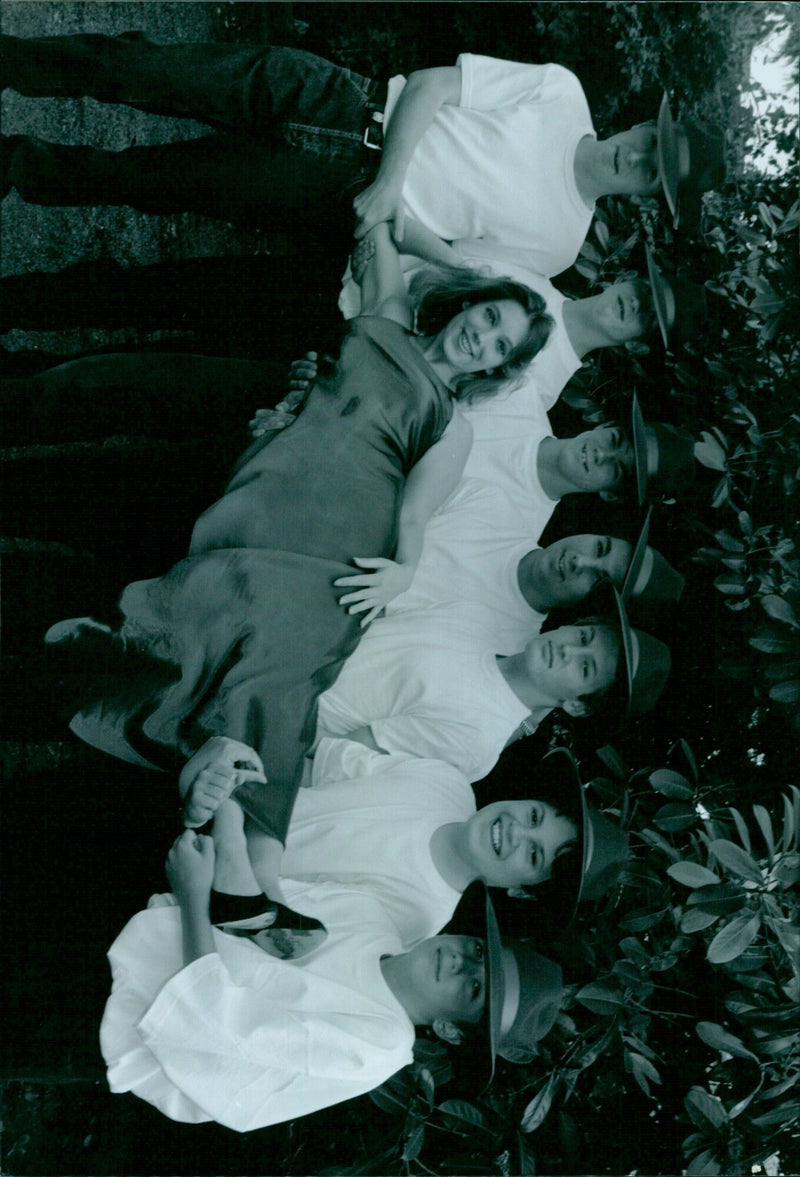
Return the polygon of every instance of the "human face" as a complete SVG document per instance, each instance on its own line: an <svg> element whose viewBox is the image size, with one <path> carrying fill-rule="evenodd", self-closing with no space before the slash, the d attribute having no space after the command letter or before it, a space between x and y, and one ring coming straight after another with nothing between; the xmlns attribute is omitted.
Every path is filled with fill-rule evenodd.
<svg viewBox="0 0 800 1177"><path fill-rule="evenodd" d="M546 609L583 600L602 577L607 575L619 589L627 572L633 545L620 539L602 535L586 534L569 536L533 553L529 564L528 579L538 598Z"/></svg>
<svg viewBox="0 0 800 1177"><path fill-rule="evenodd" d="M602 425L565 440L559 460L560 473L573 485L575 492L611 492L621 484L626 474L634 470L634 450L626 431L619 426Z"/></svg>
<svg viewBox="0 0 800 1177"><path fill-rule="evenodd" d="M484 1010L486 987L485 945L483 939L460 935L440 935L424 941L406 954L407 983L428 1023L441 1019L460 1024L474 1024L480 1021Z"/></svg>
<svg viewBox="0 0 800 1177"><path fill-rule="evenodd" d="M652 296L648 285L640 280L619 282L607 287L597 299L596 308L596 323L611 346L639 339L649 330L653 323Z"/></svg>
<svg viewBox="0 0 800 1177"><path fill-rule="evenodd" d="M508 888L537 885L549 878L556 858L571 843L577 839L577 827L572 820L560 814L550 804L533 799L500 801L484 806L466 822L466 846L470 861L487 885Z"/></svg>
<svg viewBox="0 0 800 1177"><path fill-rule="evenodd" d="M639 124L600 143L600 166L605 194L655 196L660 190L657 147L657 132L654 123Z"/></svg>
<svg viewBox="0 0 800 1177"><path fill-rule="evenodd" d="M437 343L445 360L449 363L455 374L485 372L491 373L505 362L512 351L522 343L528 335L529 325L527 314L521 305L512 299L502 299L468 305L447 323L437 339Z"/></svg>
<svg viewBox="0 0 800 1177"><path fill-rule="evenodd" d="M556 706L607 690L614 682L621 654L619 640L614 629L604 624L588 623L583 625L564 626L545 634L536 635L525 648L525 665L532 685L552 699Z"/></svg>

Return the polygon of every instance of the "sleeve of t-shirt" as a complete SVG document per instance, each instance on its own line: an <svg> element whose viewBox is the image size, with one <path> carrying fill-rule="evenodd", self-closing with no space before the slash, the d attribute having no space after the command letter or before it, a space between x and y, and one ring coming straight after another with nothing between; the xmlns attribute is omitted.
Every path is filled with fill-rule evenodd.
<svg viewBox="0 0 800 1177"><path fill-rule="evenodd" d="M462 74L460 107L488 111L530 102L545 102L562 95L565 87L580 86L575 75L563 67L555 64L532 65L467 53L462 53L456 60Z"/></svg>
<svg viewBox="0 0 800 1177"><path fill-rule="evenodd" d="M403 753L424 758L443 760L464 774L470 782L479 779L493 766L492 753L487 751L482 733L468 720L456 720L436 716L429 718L406 713L374 721L370 725L376 743L388 752Z"/></svg>
<svg viewBox="0 0 800 1177"><path fill-rule="evenodd" d="M362 1014L356 1009L328 1014L322 1009L309 1011L287 1008L282 996L291 1004L293 995L280 984L255 990L234 982L217 953L196 960L167 983L139 1025L140 1033L171 1082L217 1122L241 1132L291 1119L369 1090L410 1060L408 1033L403 1025L373 1010ZM281 977L284 984L303 988L303 978Z"/></svg>
<svg viewBox="0 0 800 1177"><path fill-rule="evenodd" d="M394 767L399 760L404 761L405 757L398 758L369 748L362 743L344 738L324 737L319 743L313 759L312 786L318 787L363 777L379 775Z"/></svg>

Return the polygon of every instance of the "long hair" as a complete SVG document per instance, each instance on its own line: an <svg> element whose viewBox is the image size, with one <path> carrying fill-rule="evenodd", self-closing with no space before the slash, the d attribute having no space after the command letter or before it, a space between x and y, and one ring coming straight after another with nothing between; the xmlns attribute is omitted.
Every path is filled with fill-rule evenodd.
<svg viewBox="0 0 800 1177"><path fill-rule="evenodd" d="M180 668L155 656L139 646L135 641L126 640L118 630L107 630L82 623L60 640L45 645L45 661L59 691L59 711L68 719L80 712L101 705L112 713L122 714L149 699L157 700L180 676Z"/></svg>
<svg viewBox="0 0 800 1177"><path fill-rule="evenodd" d="M554 324L553 318L547 311L544 299L526 286L510 278L487 276L466 268L442 264L427 267L414 276L409 289L417 314L417 326L424 335L437 335L464 307L465 302L471 305L484 302L511 299L520 305L528 317L528 332L524 340L511 350L502 365L494 368L493 373L462 373L453 379L455 399L469 404L492 396L502 389L513 387L512 381L519 376L546 343Z"/></svg>

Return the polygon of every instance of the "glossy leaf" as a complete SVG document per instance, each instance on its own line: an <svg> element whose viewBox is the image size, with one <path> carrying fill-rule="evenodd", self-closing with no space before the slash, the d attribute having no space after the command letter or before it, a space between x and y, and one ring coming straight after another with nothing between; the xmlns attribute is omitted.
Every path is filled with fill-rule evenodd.
<svg viewBox="0 0 800 1177"><path fill-rule="evenodd" d="M727 963L741 956L757 937L761 923L759 912L751 913L745 912L732 918L716 935L708 947L707 958L713 964Z"/></svg>
<svg viewBox="0 0 800 1177"><path fill-rule="evenodd" d="M758 1057L744 1045L740 1039L730 1033L717 1023L703 1021L698 1023L695 1028L698 1035L705 1043L714 1049L726 1052L736 1057L750 1060L759 1063Z"/></svg>
<svg viewBox="0 0 800 1177"><path fill-rule="evenodd" d="M656 791L674 799L689 800L693 795L693 788L684 776L670 769L657 769L648 778L650 784Z"/></svg>
<svg viewBox="0 0 800 1177"><path fill-rule="evenodd" d="M707 431L701 431L702 440L695 443L694 450L695 457L700 464L710 469L723 472L727 469L727 455L717 439Z"/></svg>
<svg viewBox="0 0 800 1177"><path fill-rule="evenodd" d="M768 853L770 863L774 862L775 854L775 846L774 833L771 818L769 812L762 806L757 804L752 807L754 815L764 838Z"/></svg>
<svg viewBox="0 0 800 1177"><path fill-rule="evenodd" d="M691 908L698 907L702 910L720 915L730 914L738 910L746 900L747 895L741 886L735 883L726 883L715 886L702 887L694 890L687 900L687 905Z"/></svg>
<svg viewBox="0 0 800 1177"><path fill-rule="evenodd" d="M743 577L735 572L730 571L716 577L714 581L714 585L722 594L739 595L745 594L745 585Z"/></svg>
<svg viewBox="0 0 800 1177"><path fill-rule="evenodd" d="M705 1128L709 1125L716 1130L720 1130L728 1124L728 1117L723 1104L719 1098L712 1095L699 1086L693 1086L683 1101L692 1122L700 1128Z"/></svg>
<svg viewBox="0 0 800 1177"><path fill-rule="evenodd" d="M402 1159L407 1162L414 1160L418 1157L424 1143L425 1129L424 1123L420 1123L415 1126L405 1138L402 1155Z"/></svg>
<svg viewBox="0 0 800 1177"><path fill-rule="evenodd" d="M722 1170L720 1164L715 1160L713 1152L709 1149L705 1149L696 1155L688 1165L686 1172L691 1177L718 1177Z"/></svg>
<svg viewBox="0 0 800 1177"><path fill-rule="evenodd" d="M799 628L797 619L791 606L784 598L775 594L771 594L761 598L761 604L767 614L774 619L785 623L795 628Z"/></svg>
<svg viewBox="0 0 800 1177"><path fill-rule="evenodd" d="M770 688L769 697L775 701L783 703L793 703L800 702L800 679L792 679L775 684Z"/></svg>
<svg viewBox="0 0 800 1177"><path fill-rule="evenodd" d="M441 1103L437 1109L445 1118L449 1128L453 1131L468 1135L471 1128L481 1132L493 1134L484 1113L470 1102L456 1099L449 1099Z"/></svg>
<svg viewBox="0 0 800 1177"><path fill-rule="evenodd" d="M671 802L660 808L653 820L655 825L668 832L678 832L689 828L697 820L697 816L692 806L685 802Z"/></svg>
<svg viewBox="0 0 800 1177"><path fill-rule="evenodd" d="M633 1074L635 1080L645 1095L649 1097L651 1094L649 1085L651 1081L659 1085L662 1081L658 1071L648 1059L638 1053L626 1051L625 1064L628 1071Z"/></svg>
<svg viewBox="0 0 800 1177"><path fill-rule="evenodd" d="M743 846L749 853L751 850L751 843L749 831L745 822L740 812L736 808L731 806L729 811L736 827Z"/></svg>
<svg viewBox="0 0 800 1177"><path fill-rule="evenodd" d="M787 1123L793 1120L800 1118L800 1102L785 1103L752 1120L753 1124L758 1127L770 1127L779 1124Z"/></svg>
<svg viewBox="0 0 800 1177"><path fill-rule="evenodd" d="M667 867L667 873L678 882L686 886L693 888L709 885L714 885L721 882L720 877L710 870L696 863L688 861L682 861Z"/></svg>
<svg viewBox="0 0 800 1177"><path fill-rule="evenodd" d="M611 1015L617 1012L619 1008L626 1003L622 994L600 983L590 983L582 988L576 995L577 1000L594 1012L605 1015Z"/></svg>
<svg viewBox="0 0 800 1177"><path fill-rule="evenodd" d="M538 1129L546 1117L550 1109L552 1102L558 1077L557 1072L553 1072L545 1084L527 1106L524 1110L520 1126L523 1132L530 1133Z"/></svg>
<svg viewBox="0 0 800 1177"><path fill-rule="evenodd" d="M711 842L708 847L709 851L726 869L744 879L761 884L764 880L762 871L758 864L749 853L734 843L726 839L718 839Z"/></svg>
<svg viewBox="0 0 800 1177"><path fill-rule="evenodd" d="M710 926L720 918L720 915L702 910L698 908L691 908L683 913L680 923L681 932L692 933L703 930Z"/></svg>

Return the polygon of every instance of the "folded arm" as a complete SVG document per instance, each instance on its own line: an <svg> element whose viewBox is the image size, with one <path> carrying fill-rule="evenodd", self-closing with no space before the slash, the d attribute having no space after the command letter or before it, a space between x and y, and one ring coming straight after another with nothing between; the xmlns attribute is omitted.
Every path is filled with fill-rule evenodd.
<svg viewBox="0 0 800 1177"><path fill-rule="evenodd" d="M403 238L403 218L402 191L407 169L415 148L443 105L459 105L461 93L461 70L457 65L416 71L410 75L386 129L379 170L373 183L354 199L354 208L357 218L355 237L361 238L375 225L384 221L394 221L397 241Z"/></svg>

